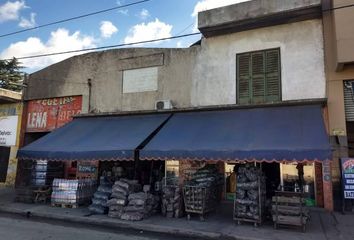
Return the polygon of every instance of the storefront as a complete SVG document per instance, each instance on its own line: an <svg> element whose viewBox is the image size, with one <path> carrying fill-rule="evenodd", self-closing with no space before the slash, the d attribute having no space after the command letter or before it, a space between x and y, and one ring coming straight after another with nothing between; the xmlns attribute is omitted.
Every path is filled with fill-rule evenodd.
<svg viewBox="0 0 354 240"><path fill-rule="evenodd" d="M54 178L69 179L93 179L97 180L102 176L108 177L114 181L114 176L132 179L138 179L140 183L144 185L150 183L152 178L160 174L154 174L156 169L161 169L162 173L164 172L164 163L139 162L137 152L155 133L165 122L170 116L170 114L158 114L156 115L145 115L110 117L79 117L59 129L48 134L21 149L18 154L23 163L32 162L40 163L44 161L49 166L53 165L52 170L45 169L47 173L52 172L50 178L44 176L45 181L42 186L50 186ZM60 171L60 164L64 164L67 166L64 172ZM27 186L32 185L30 179L24 179ZM37 176L31 172L30 177ZM44 174L39 174L41 178Z"/></svg>
<svg viewBox="0 0 354 240"><path fill-rule="evenodd" d="M235 195L236 178L234 171L240 163L259 163L266 178L266 192L269 200L277 190L285 190L293 192L305 191L307 205L323 207L324 197L324 184L322 162L332 159L321 106L317 105L304 105L302 106L284 106L264 108L242 109L219 111L180 113L175 113L171 119L166 125L140 152L140 159L157 160L166 160L166 172L184 179L186 172L195 171L196 162L203 163L198 165L204 166L209 163L217 164L221 174L225 174L225 180L223 198L232 200Z"/></svg>
<svg viewBox="0 0 354 240"><path fill-rule="evenodd" d="M262 194L268 195L263 199L272 201L275 191L300 192L306 192L306 201L309 206L323 206L323 188L325 184L323 180L321 162L331 160L331 153L320 104L306 105L278 106L260 108L215 110L111 116L91 116L77 117L70 123L21 149L18 155L22 160L39 160L63 162L77 162L76 178L81 178L78 172L84 178L99 180L99 187L93 198L94 207L109 199L108 193L117 196L111 202L114 206L112 216L122 216L123 208L118 204L128 204L126 199L128 190L137 186L150 186L148 192L157 193L153 198L157 197L161 202L163 215L181 217L182 195L184 199L184 206L188 212L187 201L192 198L198 199L211 209L225 200L233 201L238 195L236 185L242 182L245 187L254 184L262 185ZM202 187L206 191L196 196L194 188ZM242 180L242 173L253 181L247 183ZM127 205L129 212L139 207ZM128 219L140 218L140 215L129 215ZM133 203L140 202L132 197ZM157 184L163 184L162 190ZM195 214L196 205L192 205ZM105 212L104 207L98 211ZM110 183L106 179L114 179ZM123 191L125 198L121 199ZM120 180L113 185L116 180Z"/></svg>
<svg viewBox="0 0 354 240"><path fill-rule="evenodd" d="M73 116L81 113L82 105L82 96L69 96L65 97L61 97L44 99L33 100L26 102L26 116L23 118L25 122L23 140L25 146L45 136L49 133L61 127L72 120ZM49 162L45 159L33 159L30 161L20 161L17 172L16 185L18 200L27 201L31 202L33 198L33 191L46 185L51 184L54 178L58 177L69 176L72 163Z"/></svg>

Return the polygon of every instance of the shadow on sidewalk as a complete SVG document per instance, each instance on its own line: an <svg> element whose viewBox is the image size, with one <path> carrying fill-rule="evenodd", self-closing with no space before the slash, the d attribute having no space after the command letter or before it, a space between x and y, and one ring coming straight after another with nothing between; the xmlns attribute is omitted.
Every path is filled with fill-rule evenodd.
<svg viewBox="0 0 354 240"><path fill-rule="evenodd" d="M177 219L173 218L167 218L157 215L151 217L145 220L138 222L131 222L110 218L105 215L94 215L88 216L90 211L85 207L75 209L67 208L56 208L49 205L29 204L14 202L15 196L15 189L5 188L0 190L0 212L7 213L16 214L24 216L28 213L32 216L47 219L76 223L80 223L115 228L125 228L160 233L198 237L219 239L220 238L251 240L261 239L268 240L318 240L351 239L354 235L350 232L349 225L342 224L341 221L349 221L354 225L354 217L350 218L349 216L343 217L331 214L321 209L316 208L311 210L311 219L307 227L307 232L303 233L297 228L282 228L278 230L274 230L271 221L259 227L255 227L250 224L236 225L232 218L232 204L227 208L219 209L214 213L209 214L204 222L201 222L198 217L194 217L189 221L184 218ZM340 221L336 223L334 216ZM344 238L347 236L351 238Z"/></svg>

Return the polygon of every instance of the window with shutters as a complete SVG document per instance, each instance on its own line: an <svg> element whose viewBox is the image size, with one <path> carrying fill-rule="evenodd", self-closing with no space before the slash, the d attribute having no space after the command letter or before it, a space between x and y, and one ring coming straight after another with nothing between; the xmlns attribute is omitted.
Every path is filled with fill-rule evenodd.
<svg viewBox="0 0 354 240"><path fill-rule="evenodd" d="M271 49L267 50L238 54L237 55L237 100L238 104L257 104L281 101L281 81L280 58L280 49Z"/></svg>

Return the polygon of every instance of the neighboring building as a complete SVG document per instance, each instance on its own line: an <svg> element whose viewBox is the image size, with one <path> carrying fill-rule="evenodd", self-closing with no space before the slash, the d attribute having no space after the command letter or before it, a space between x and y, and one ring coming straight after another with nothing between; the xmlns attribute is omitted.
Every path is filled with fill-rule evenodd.
<svg viewBox="0 0 354 240"><path fill-rule="evenodd" d="M17 151L19 147L20 141L20 132L21 126L22 112L21 93L16 92L4 89L0 89L0 186L13 186L15 182L16 173L17 169L17 161L16 157Z"/></svg>
<svg viewBox="0 0 354 240"><path fill-rule="evenodd" d="M160 49L132 48L112 50L84 54L70 58L29 75L28 86L25 96L25 101L67 96L82 96L82 113L90 112L94 113L150 110L154 110L156 100L169 99L174 103L176 108L185 108L191 106L192 72L200 46L184 49ZM39 90L37 86L42 86Z"/></svg>
<svg viewBox="0 0 354 240"><path fill-rule="evenodd" d="M323 35L320 6L320 0L303 1L299 0L294 1L255 0L199 13L199 29L206 38L202 40L201 47L193 77L192 102L193 106L204 105L235 104L255 104L297 100L306 100L326 97L326 85L324 69ZM267 78L266 84L245 86L245 82L254 77ZM252 71L252 76L247 73L251 67ZM252 93L252 88L257 88ZM246 71L246 79L243 72ZM269 92L264 92L266 88Z"/></svg>
<svg viewBox="0 0 354 240"><path fill-rule="evenodd" d="M273 185L285 184L293 180L297 162L309 162L304 169L312 187L317 206L332 210L331 154L328 142L327 125L326 84L324 58L322 7L320 0L255 0L199 13L198 25L203 37L200 43L185 49L153 49L143 48L121 49L90 53L73 57L29 75L24 99L28 110L34 102L53 106L65 99L81 96L81 116L63 128L66 132L75 131L75 125L85 124L85 120L110 115L130 115L146 113L163 116L153 132L132 151L141 151L142 160L179 160L183 163L179 168L190 169L188 161L192 159L197 160L220 161L226 169L229 162L244 161L269 162L268 174L274 177ZM51 151L51 142L61 135L60 130L43 138L48 147L44 154L38 143L23 149L21 157L43 159L49 157L56 159L88 159L87 154L70 153L59 142L55 152ZM40 135L33 133L47 124L42 121L43 113L29 111L25 120L27 124L25 138L33 140ZM53 116L57 128L60 116L69 115L60 112L61 108L52 108L46 116ZM136 159L138 155L127 157L127 149L122 149L119 156L108 159ZM164 103L167 107L163 112L165 116L158 110ZM229 129L223 129L224 123L231 124ZM96 153L105 160L104 153ZM70 116L79 112L70 110ZM226 136L218 136L221 131ZM93 131L88 127L87 132Z"/></svg>
<svg viewBox="0 0 354 240"><path fill-rule="evenodd" d="M335 149L332 169L335 206L339 210L342 205L342 199L343 195L341 181L340 158L347 157L354 157L354 153L353 149L354 145L354 74L354 29L352 25L354 21L354 0L323 0L323 16L326 68L327 85L329 126L332 146ZM348 203L351 209L350 202Z"/></svg>
<svg viewBox="0 0 354 240"><path fill-rule="evenodd" d="M323 101L324 105L322 109L323 121L328 126L326 99L326 81L324 67L324 45L321 0L306 1L300 0L293 1L267 0L254 0L251 1L202 12L198 16L198 23L199 29L205 38L201 40L201 47L193 74L192 101L192 106L222 105L229 104L244 105L248 107L280 103L284 104L295 102L299 105L309 102ZM328 159L321 164L317 162L308 167L308 172L312 171L315 188L317 206L322 206L329 210L333 210L333 200L331 176L331 161ZM292 166L288 164L280 164L281 184L285 182L286 175L290 174ZM284 121L288 121L286 117L284 114ZM310 121L304 124L310 125ZM279 175L275 171L273 175Z"/></svg>

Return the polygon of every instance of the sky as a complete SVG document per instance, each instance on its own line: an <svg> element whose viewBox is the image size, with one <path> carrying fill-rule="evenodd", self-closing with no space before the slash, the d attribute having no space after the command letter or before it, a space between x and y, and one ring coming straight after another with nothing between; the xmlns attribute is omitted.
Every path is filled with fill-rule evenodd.
<svg viewBox="0 0 354 240"><path fill-rule="evenodd" d="M8 59L14 57L20 57L106 46L163 38L179 35L198 32L197 23L198 12L205 10L246 1L248 0L150 0L150 1L79 19L8 36L0 37L0 59ZM0 0L0 35L10 33L85 14L132 3L140 0ZM20 60L26 73L31 73L37 71L47 66L63 60L74 55L83 54L81 53L69 54ZM139 45L133 47L156 47L179 48L188 47L200 39L201 35L184 38Z"/></svg>

